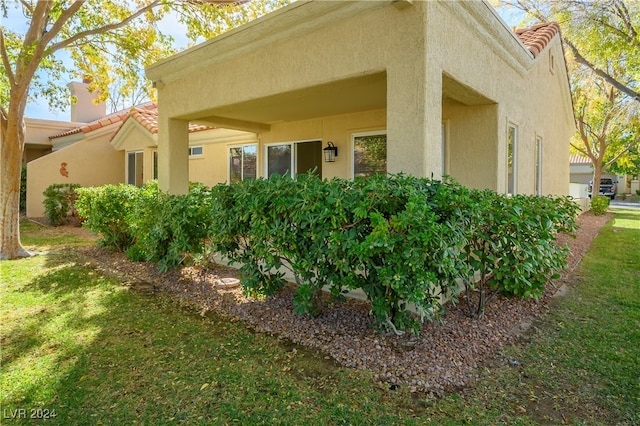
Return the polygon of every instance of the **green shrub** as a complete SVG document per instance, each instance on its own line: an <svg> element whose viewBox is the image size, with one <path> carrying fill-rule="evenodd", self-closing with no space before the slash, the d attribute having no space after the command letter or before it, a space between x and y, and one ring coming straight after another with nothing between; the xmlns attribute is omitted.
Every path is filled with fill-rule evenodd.
<svg viewBox="0 0 640 426"><path fill-rule="evenodd" d="M591 204L591 210L594 214L599 216L606 214L610 203L609 197L605 196L599 196L592 197Z"/></svg>
<svg viewBox="0 0 640 426"><path fill-rule="evenodd" d="M555 244L557 233L573 233L577 227L575 222L578 207L569 197L539 197L518 195L511 197L486 190L472 192L472 219L467 231L467 244L464 249L464 258L469 270L479 272L479 281L471 275L464 277L466 300L471 317L482 317L487 303L499 293L520 298L539 297L549 279L558 278L556 272L565 267L568 248ZM471 292L477 292L477 297L472 300Z"/></svg>
<svg viewBox="0 0 640 426"><path fill-rule="evenodd" d="M64 223L68 223L69 217L75 214L75 209L74 205L77 198L76 189L80 188L80 184L52 184L42 193L45 197L44 204L45 216L52 225L57 226Z"/></svg>
<svg viewBox="0 0 640 426"><path fill-rule="evenodd" d="M292 272L298 284L294 297L294 311L302 313L317 314L321 308L318 304L320 291L325 285L336 299L344 299L344 293L352 289L361 288L372 303L372 312L379 327L419 330L420 321L434 314L442 296L451 294L459 262L456 247L461 246L462 228L458 223L462 210L448 197L442 194L450 189L438 181L401 176L378 176L363 180L350 181L339 179L328 181L309 175L296 179L276 176L227 186L223 184L212 189L213 203L212 248L235 262L242 262L243 284L248 292L269 295L278 291L284 284L282 266ZM408 309L410 303L421 314L418 320Z"/></svg>
<svg viewBox="0 0 640 426"><path fill-rule="evenodd" d="M636 195L640 196L640 189L637 189L636 191Z"/></svg>
<svg viewBox="0 0 640 426"><path fill-rule="evenodd" d="M210 234L211 210L209 189L202 184L191 184L189 193L185 195L171 195L160 192L154 180L143 187L139 192L130 212L126 217L135 240L136 256L140 256L143 252L146 260L156 262L162 272L179 266L188 257L204 252L206 240Z"/></svg>
<svg viewBox="0 0 640 426"><path fill-rule="evenodd" d="M99 187L81 188L77 189L78 197L76 204L78 215L85 220L84 225L92 231L102 236L98 243L103 246L114 248L121 251L125 251L135 242L126 216L130 213L140 189L134 186L125 184L115 185L111 184Z"/></svg>
<svg viewBox="0 0 640 426"><path fill-rule="evenodd" d="M244 292L269 297L285 285L283 269L291 271L298 285L294 293L294 312L316 315L322 311L320 292L325 287L336 300L343 300L348 290L362 289L372 304L372 314L378 327L393 331L404 330L418 331L422 321L434 318L443 298L456 298L459 289L457 279L463 280L470 314L481 317L487 302L497 293L519 297L539 297L548 279L564 266L567 249L555 243L557 233L574 231L577 205L567 198L520 196L509 197L490 191L472 191L448 179L444 181L397 175L351 180L338 179L322 180L313 174L295 179L277 176L208 188L194 184L187 195L168 195L159 191L154 181L139 189L126 185L79 190L78 209L92 229L103 234L104 243L125 250L132 260L154 260L162 271L179 266L187 258L211 250L241 265ZM479 282L472 279L474 270L481 276Z"/></svg>

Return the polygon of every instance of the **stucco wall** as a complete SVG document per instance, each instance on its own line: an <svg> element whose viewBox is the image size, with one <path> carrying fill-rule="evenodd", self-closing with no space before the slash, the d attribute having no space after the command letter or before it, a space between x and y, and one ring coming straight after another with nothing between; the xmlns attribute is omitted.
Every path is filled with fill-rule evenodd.
<svg viewBox="0 0 640 426"><path fill-rule="evenodd" d="M44 217L43 192L48 186L54 183L77 183L85 187L124 182L125 174L124 152L114 150L109 141L111 132L94 139L86 139L28 163L27 168L27 217ZM66 163L67 178L61 174L61 163Z"/></svg>
<svg viewBox="0 0 640 426"><path fill-rule="evenodd" d="M507 183L507 129L510 123L516 124L518 130L517 167L517 192L531 194L535 193L535 143L537 135L543 139L543 152L542 167L543 173L542 190L543 194L568 194L569 172L569 139L575 130L568 95L562 48L557 37L552 40L547 48L535 60L530 70L524 69L516 62L508 61L495 53L500 46L490 42L469 22L463 12L454 12L459 6L448 2L429 2L427 43L429 47L429 59L441 65L442 72L497 104L497 129L490 123L481 124L474 138L473 133L465 135L469 150L477 137L492 137L486 133L494 129L496 142L487 144L486 148L490 149L497 144L494 159L487 159L488 153L477 152L480 156L475 166L461 157L462 163L455 166L456 154L451 153L452 171L466 169L468 173L460 176L460 180L468 183L474 177L469 174L488 160L495 169L495 184L486 187L502 192L506 191ZM460 111L462 117L475 122L473 107ZM551 73L549 64L550 52L554 57L555 70ZM480 170L478 174L483 180L489 178ZM504 45L509 40L505 35Z"/></svg>
<svg viewBox="0 0 640 426"><path fill-rule="evenodd" d="M338 92L314 90L319 86L369 75L384 75L386 104L368 110L384 111L385 119L370 125L386 127L388 171L439 177L442 172L441 128L443 119L450 121L451 139L449 158L450 173L469 186L492 188L503 193L507 187L507 129L510 122L518 127L517 193L535 193L535 146L537 136L543 140L543 194L567 194L569 181L568 142L574 128L561 46L557 36L535 61L485 2L416 2L402 9L385 2L314 2L292 5L274 18L246 26L151 67L147 72L158 83L160 114L159 150L168 153L159 179L166 189L184 191L185 158L168 161L170 152L180 155L186 146L185 123L189 120L230 118L246 120L245 125L270 126L267 130L258 130L263 143L317 139L333 141L341 150L337 162L324 167L323 176L350 177L351 151L347 128L318 117L332 116L327 114L294 119L290 116L325 110L333 102L337 111L348 101ZM458 100L464 107L449 107L443 101L444 74L462 87L472 88ZM282 99L289 99L299 110L296 114L284 108L281 116L260 120L264 112L282 108ZM549 50L555 58L555 72L549 69ZM357 128L366 129L367 124L353 124ZM260 152L259 162L261 166L265 156Z"/></svg>
<svg viewBox="0 0 640 426"><path fill-rule="evenodd" d="M386 109L377 110L332 116L315 119L284 123L273 125L270 131L262 134L261 145L280 142L290 142L316 140L323 140L323 148L331 140L338 149L338 156L334 163L323 163L322 168L323 177L329 177L352 178L353 151L352 134L373 131L386 131ZM260 165L259 171L260 176L264 176L264 161L259 161Z"/></svg>
<svg viewBox="0 0 640 426"><path fill-rule="evenodd" d="M223 183L227 182L228 170L228 144L224 143L218 143L214 144L202 144L203 148L203 154L201 158L193 157L189 159L189 181L194 182L200 182L208 186L213 186L219 183Z"/></svg>
<svg viewBox="0 0 640 426"><path fill-rule="evenodd" d="M495 136L498 132L497 105L468 106L449 99L443 99L443 119L446 127L447 137L448 174L455 178L458 182L468 187L481 189L488 188L495 188L497 180L497 162L498 142Z"/></svg>

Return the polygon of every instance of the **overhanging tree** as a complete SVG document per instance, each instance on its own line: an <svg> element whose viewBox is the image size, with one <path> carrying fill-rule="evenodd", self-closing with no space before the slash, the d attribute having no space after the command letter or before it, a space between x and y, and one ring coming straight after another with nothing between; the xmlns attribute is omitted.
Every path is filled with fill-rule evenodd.
<svg viewBox="0 0 640 426"><path fill-rule="evenodd" d="M593 166L594 170L592 193L599 194L600 179L603 173L609 170L610 166L618 161L626 162L630 154L634 152L638 145L637 137L640 133L640 115L634 103L612 86L602 79L576 77L577 73L573 72L573 98L576 122L578 131L572 140L571 145L572 149L589 158Z"/></svg>
<svg viewBox="0 0 640 426"><path fill-rule="evenodd" d="M89 89L102 94L99 100L104 100L108 95L110 85L116 80L125 82L121 89L126 97L131 83L137 80L140 68L174 53L172 38L164 35L158 30L158 23L170 10L176 13L179 21L187 25L187 36L194 41L200 37L208 38L283 5L287 0L269 0L237 3L223 0L149 0L131 1L93 0L89 1L37 0L0 0L0 9L4 17L18 8L25 18L27 29L22 35L0 26L0 54L3 70L0 76L0 259L12 259L31 255L21 246L19 231L19 204L20 170L24 148L24 114L28 100L34 97L46 98L53 109L68 98L62 87L56 86L55 81L65 76L88 76L93 79ZM73 71L69 70L56 53L67 50L73 64Z"/></svg>
<svg viewBox="0 0 640 426"><path fill-rule="evenodd" d="M595 1L573 0L495 0L499 6L519 9L527 14L524 24L556 21L561 27L564 46L570 54L567 61L571 77L577 132L572 143L573 149L590 158L594 168L594 193L598 193L601 174L613 164L628 162L628 155L636 150L640 142L640 131L638 124L640 109L640 22L640 3L632 0L607 0Z"/></svg>

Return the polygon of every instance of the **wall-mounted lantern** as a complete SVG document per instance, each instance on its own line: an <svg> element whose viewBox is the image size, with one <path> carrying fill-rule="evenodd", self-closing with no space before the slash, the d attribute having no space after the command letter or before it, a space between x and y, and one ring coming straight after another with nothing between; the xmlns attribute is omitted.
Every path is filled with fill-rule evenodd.
<svg viewBox="0 0 640 426"><path fill-rule="evenodd" d="M335 162L335 157L339 156L338 155L338 148L333 144L334 143L330 141L327 143L327 147L323 148L324 156L324 161L327 162Z"/></svg>

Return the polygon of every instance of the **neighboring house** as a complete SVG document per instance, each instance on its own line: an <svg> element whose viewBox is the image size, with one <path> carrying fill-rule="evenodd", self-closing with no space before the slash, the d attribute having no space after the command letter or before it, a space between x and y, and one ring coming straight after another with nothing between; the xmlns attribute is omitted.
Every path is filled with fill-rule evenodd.
<svg viewBox="0 0 640 426"><path fill-rule="evenodd" d="M95 186L128 182L137 186L156 176L156 162L157 106L153 103L147 103L130 109L102 116L98 119L62 131L52 132L57 128L50 128L50 134L41 145L52 152L27 163L27 217L44 217L43 191L52 183L75 183L85 186ZM190 179L210 185L227 181L227 169L215 170L207 165L210 158L225 154L227 144L245 143L255 143L256 135L250 133L192 125L189 129L192 134L192 144L189 148L190 160ZM72 117L76 109L86 110L86 103L79 101L72 108ZM220 141L227 143L220 145Z"/></svg>
<svg viewBox="0 0 640 426"><path fill-rule="evenodd" d="M23 157L23 162L27 163L52 152L56 147L52 146L50 139L52 135L59 134L73 129L82 126L87 123L106 116L106 105L103 103L93 103L96 95L88 91L89 81L85 80L82 82L71 82L67 86L74 101L71 107L71 121L48 120L44 119L25 118L25 145Z"/></svg>
<svg viewBox="0 0 640 426"><path fill-rule="evenodd" d="M572 154L570 157L570 182L573 184L579 184L588 186L593 179L594 170L590 158L577 154ZM601 177L604 178L611 178L613 181L618 182L617 189L618 194L627 193L631 192L629 183L633 180L633 176L618 175L611 173L603 173ZM588 195L585 189L581 189L581 196L585 197ZM575 197L577 195L571 194Z"/></svg>
<svg viewBox="0 0 640 426"><path fill-rule="evenodd" d="M257 143L226 147L226 154L212 158L211 169L224 171L230 158L236 158L238 176L256 166L257 177L288 173L295 175L314 169L323 177L351 178L377 172L405 173L438 178L447 173L468 187L488 188L505 193L546 194L569 194L569 141L575 130L571 97L558 25L544 24L513 32L486 1L397 1L297 2L148 67L146 71L159 93L158 153L159 181L161 188L177 194L188 191L189 125L196 124L257 133ZM337 154L332 162L323 161L323 150L336 146Z"/></svg>

